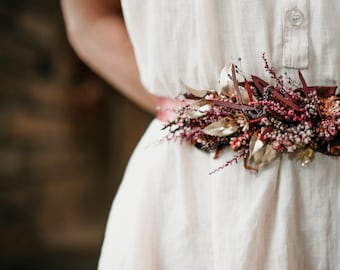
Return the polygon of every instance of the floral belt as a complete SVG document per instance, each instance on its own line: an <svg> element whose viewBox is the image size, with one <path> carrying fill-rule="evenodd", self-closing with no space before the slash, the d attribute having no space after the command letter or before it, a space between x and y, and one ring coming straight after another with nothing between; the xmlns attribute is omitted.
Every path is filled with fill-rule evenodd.
<svg viewBox="0 0 340 270"><path fill-rule="evenodd" d="M231 147L235 152L234 158L226 162L221 168L243 159L245 168L256 171L268 164L281 153L292 153L303 167L308 167L314 156L314 152L319 152L329 155L340 156L340 98L335 96L336 86L307 86L302 73L298 72L300 82L295 82L289 77L278 76L263 55L266 70L270 75L274 83L270 84L256 76L251 76L251 81L245 78L238 66L232 65L223 69L221 73L220 84L220 91L210 90L197 90L183 84L185 91L181 98L171 100L162 97L159 101L160 107L158 118L165 121L164 128L168 130L167 139L185 141L205 151L215 151L217 157L220 150L225 147Z"/></svg>

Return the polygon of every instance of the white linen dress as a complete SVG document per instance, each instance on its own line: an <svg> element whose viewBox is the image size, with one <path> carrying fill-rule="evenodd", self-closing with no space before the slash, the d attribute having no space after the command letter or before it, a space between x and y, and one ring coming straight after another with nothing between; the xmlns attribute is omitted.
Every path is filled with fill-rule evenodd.
<svg viewBox="0 0 340 270"><path fill-rule="evenodd" d="M249 270L340 269L340 159L318 153L309 168L302 168L300 164L284 155L258 173L245 170L242 163L230 166L212 175L208 174L233 157L233 151L226 149L218 160L213 160L213 154L205 153L186 143L172 142L159 142L166 134L160 121L154 120L149 126L131 158L119 191L114 201L108 224L99 265L100 270ZM340 85L340 1L332 0L122 0L124 15L134 48L143 83L150 92L160 96L175 97L183 90L180 81L198 89L218 89L219 72L226 65L242 58L241 67L246 76L253 74L268 79L261 56L264 51L279 75L287 72L294 77L300 68L309 85Z"/></svg>

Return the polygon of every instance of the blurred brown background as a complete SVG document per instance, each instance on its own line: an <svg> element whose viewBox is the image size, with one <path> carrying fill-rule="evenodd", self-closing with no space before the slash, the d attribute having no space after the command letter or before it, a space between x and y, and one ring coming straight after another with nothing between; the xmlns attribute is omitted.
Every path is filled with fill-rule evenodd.
<svg viewBox="0 0 340 270"><path fill-rule="evenodd" d="M150 117L125 99L83 65L75 55L67 42L58 0L0 0L0 184L0 269L47 270L51 269L76 270L96 269L102 239L109 208L129 156L135 144L149 121Z"/></svg>

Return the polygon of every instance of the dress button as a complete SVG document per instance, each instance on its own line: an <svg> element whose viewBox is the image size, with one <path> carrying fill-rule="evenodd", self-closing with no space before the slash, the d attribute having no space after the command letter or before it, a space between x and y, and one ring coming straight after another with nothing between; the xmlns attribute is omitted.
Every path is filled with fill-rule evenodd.
<svg viewBox="0 0 340 270"><path fill-rule="evenodd" d="M302 11L297 8L290 9L292 10L287 11L287 15L286 17L290 24L291 25L296 27L301 25L303 23L304 17L304 13L303 15Z"/></svg>

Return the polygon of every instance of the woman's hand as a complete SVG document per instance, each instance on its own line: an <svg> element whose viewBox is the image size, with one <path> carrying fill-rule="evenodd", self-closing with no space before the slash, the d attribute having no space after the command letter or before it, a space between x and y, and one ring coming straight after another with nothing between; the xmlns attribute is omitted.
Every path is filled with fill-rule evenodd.
<svg viewBox="0 0 340 270"><path fill-rule="evenodd" d="M70 42L81 59L85 62L101 76L113 85L127 97L151 113L155 114L156 102L156 98L145 90L141 83L137 66L134 54L121 13L120 0L61 0L62 8L66 24L67 31Z"/></svg>

